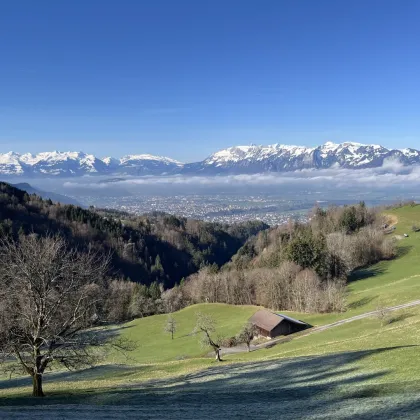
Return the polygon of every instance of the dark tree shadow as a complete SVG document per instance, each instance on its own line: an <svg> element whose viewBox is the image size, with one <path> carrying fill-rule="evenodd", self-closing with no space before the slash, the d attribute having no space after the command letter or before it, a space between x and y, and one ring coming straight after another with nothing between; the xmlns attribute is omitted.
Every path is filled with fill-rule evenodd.
<svg viewBox="0 0 420 420"><path fill-rule="evenodd" d="M384 274L386 270L381 266L382 267L375 266L377 267L372 267L362 268L355 271L348 277L348 283L369 278Z"/></svg>
<svg viewBox="0 0 420 420"><path fill-rule="evenodd" d="M348 277L348 283L369 278L384 274L386 271L386 269L382 263L379 267L378 265L364 267L357 269L351 273ZM393 259L398 259L403 257L409 253L413 246L406 245L404 246L397 246L397 256Z"/></svg>
<svg viewBox="0 0 420 420"><path fill-rule="evenodd" d="M214 413L223 418L287 419L306 418L316 414L315 418L365 419L372 418L396 418L397 410L391 399L402 393L399 389L385 391L379 380L390 371L385 367L376 371L361 372L357 363L368 357L384 353L393 358L392 351L415 346L400 346L311 357L302 357L236 364L217 364L205 370L175 378L154 380L97 390L93 388L69 394L69 391L51 392L46 399L22 398L9 398L0 400L0 406L18 406L22 410L33 410L35 405L42 406L37 410L50 409L56 405L58 410L68 404L81 404L77 407L79 418L83 418L83 409L92 411L92 406L103 411L103 416L95 412L94 418L129 418L168 419L181 417L185 419L213 418ZM103 366L71 374L49 374L45 384L60 380L79 381L89 379L97 379L105 376L122 377L137 369L149 368L153 370L159 368L153 365L144 367ZM420 410L419 402L409 399L397 408L405 410ZM380 404L372 404L376 397L380 400ZM344 411L344 415L336 416L339 410ZM112 416L105 410L114 410ZM131 410L131 416L127 417L127 410Z"/></svg>
<svg viewBox="0 0 420 420"><path fill-rule="evenodd" d="M370 296L364 297L354 302L353 302L348 305L348 309L356 309L360 307L362 307L370 303L374 300L378 298L377 294L376 296Z"/></svg>
<svg viewBox="0 0 420 420"><path fill-rule="evenodd" d="M391 324L406 320L407 319L415 316L415 314L409 313L403 313L395 315L394 315L390 317L388 323Z"/></svg>
<svg viewBox="0 0 420 420"><path fill-rule="evenodd" d="M413 247L414 246L408 245L400 245L402 246L398 246L397 251L397 259L405 256L410 252Z"/></svg>

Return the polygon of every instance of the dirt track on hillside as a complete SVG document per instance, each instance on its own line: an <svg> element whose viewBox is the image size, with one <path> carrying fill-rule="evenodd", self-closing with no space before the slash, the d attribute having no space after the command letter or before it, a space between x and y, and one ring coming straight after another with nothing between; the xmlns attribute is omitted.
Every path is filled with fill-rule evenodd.
<svg viewBox="0 0 420 420"><path fill-rule="evenodd" d="M275 345L308 336L309 335L320 332L351 322L377 315L381 310L375 310L341 320L333 323L312 328L297 334L267 341L268 342L257 345L251 345L251 351L261 350L259 349L269 348ZM420 305L420 300L416 300L411 302L390 307L384 308L387 312L390 312L402 309ZM244 345L231 348L222 348L222 354L229 354L240 353L248 351Z"/></svg>

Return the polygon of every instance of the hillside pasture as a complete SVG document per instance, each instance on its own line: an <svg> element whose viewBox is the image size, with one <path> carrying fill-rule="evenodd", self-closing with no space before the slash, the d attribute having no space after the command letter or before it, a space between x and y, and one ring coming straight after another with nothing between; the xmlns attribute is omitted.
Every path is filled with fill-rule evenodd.
<svg viewBox="0 0 420 420"><path fill-rule="evenodd" d="M208 350L201 348L196 337L191 334L195 323L195 312L210 313L216 320L219 334L232 337L258 308L251 306L233 306L221 304L201 304L186 308L174 314L178 328L173 341L164 331L166 314L139 319L119 326L122 335L137 342L139 347L126 358L114 352L99 366L74 373L62 372L46 374L45 388L48 398L40 402L28 397L30 385L26 378L0 381L0 402L3 406L0 416L7 418L30 410L31 418L53 417L59 412L63 418L89 417L93 412L118 418L209 418L213 416L263 418L298 418L317 419L326 418L345 419L420 418L420 366L417 362L420 349L420 306L389 313L385 321L373 316L295 339L269 348L248 353L225 355L223 363L218 364L207 356ZM399 258L359 270L349 280L346 312L337 314L320 314L286 313L315 326L327 324L382 307L406 303L420 298L420 233L411 232L411 225L420 223L420 206L398 208L389 213L399 221L394 235L410 234L398 242ZM40 405L35 408L24 408L35 403Z"/></svg>
<svg viewBox="0 0 420 420"><path fill-rule="evenodd" d="M210 419L216 415L228 418L276 419L280 417L284 419L321 419L325 418L348 419L418 418L420 411L419 380L412 381L403 389L399 383L380 383L390 370L387 366L367 371L360 366L376 357L393 358L402 348L389 347L311 357L295 357L286 359L230 364L214 364L207 369L177 377L96 389L93 374L90 388L78 389L76 376L67 378L74 387L69 397L67 388L56 391L46 400L35 400L31 398L15 396L1 401L8 405L0 408L1 418L22 418L26 415L36 419L57 417L70 419L83 418L106 418L193 419L197 418ZM121 375L128 373L121 370ZM98 370L97 375L104 373Z"/></svg>

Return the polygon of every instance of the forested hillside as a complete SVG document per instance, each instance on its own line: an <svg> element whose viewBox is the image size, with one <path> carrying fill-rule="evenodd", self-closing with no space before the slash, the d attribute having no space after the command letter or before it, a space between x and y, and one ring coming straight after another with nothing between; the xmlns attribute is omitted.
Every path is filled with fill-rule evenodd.
<svg viewBox="0 0 420 420"><path fill-rule="evenodd" d="M161 213L139 216L114 211L63 205L28 194L5 183L0 183L0 236L11 236L18 240L23 235L37 234L41 236L60 234L66 239L68 246L83 252L89 249L111 255L106 302L108 317L113 320L121 320L158 313L174 311L193 303L212 302L259 305L274 309L307 312L327 312L344 310L345 279L356 269L396 255L394 239L386 234L384 217L374 209L369 209L362 203L356 206L334 207L324 210L320 208L315 209L308 223L291 223L271 228L260 222L229 225L202 222Z"/></svg>
<svg viewBox="0 0 420 420"><path fill-rule="evenodd" d="M213 264L220 266L226 263L250 237L268 226L260 222L252 222L230 226L180 218L164 214L136 217L116 212L98 211L92 208L88 210L70 205L63 205L31 195L8 184L0 182L0 236L11 235L16 238L34 233L41 235L60 233L65 237L70 246L76 246L82 250L90 248L112 254L111 271L110 275L115 278L128 279L147 286L154 284L162 289L171 287L204 266Z"/></svg>
<svg viewBox="0 0 420 420"><path fill-rule="evenodd" d="M204 268L189 278L182 293L192 302L217 302L233 304L261 305L276 310L292 310L302 312L330 312L345 310L345 285L349 275L357 268L395 257L396 253L395 238L387 235L389 228L383 215L376 209L367 208L363 202L356 206L332 207L326 210L319 208L315 208L308 223L296 223L292 222L263 231L248 240L233 257L231 261L220 270L215 267Z"/></svg>

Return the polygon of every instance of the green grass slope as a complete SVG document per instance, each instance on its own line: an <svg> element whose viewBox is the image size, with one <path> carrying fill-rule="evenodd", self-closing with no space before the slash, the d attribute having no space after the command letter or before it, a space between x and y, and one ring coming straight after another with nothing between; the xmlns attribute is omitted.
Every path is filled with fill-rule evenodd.
<svg viewBox="0 0 420 420"><path fill-rule="evenodd" d="M225 336L235 336L244 323L259 308L252 306L234 306L223 304L198 304L183 309L173 314L177 326L177 330L172 341L170 334L164 332L167 315L160 315L137 319L124 325L121 330L122 335L137 343L137 349L130 353L130 363L148 363L165 362L186 359L208 354L209 350L201 348L197 337L192 334L195 324L195 313L200 312L212 315L217 325L217 332ZM125 359L123 355L117 353L110 356L108 361L112 363L124 363Z"/></svg>
<svg viewBox="0 0 420 420"><path fill-rule="evenodd" d="M397 405L407 419L412 406L417 408L415 419L420 412L420 402L411 394L420 392L420 366L417 362L420 346L420 306L390 313L390 322L382 325L380 320L373 316L258 351L225 356L225 363L219 365L206 356L207 351L200 348L197 338L191 335L195 321L195 313L199 311L212 314L216 320L219 332L226 336L235 335L244 322L259 308L211 304L203 304L186 308L174 314L179 327L174 340L163 331L166 315L138 319L122 326L121 334L138 342L139 346L126 361L120 354L111 354L104 365L73 374L57 373L46 379L45 391L52 393L51 403L63 403L63 395L72 394L71 401L86 404L159 404L156 395L172 398L174 403L188 402L196 393L211 402L214 394L226 404L235 404L230 398L251 404L248 413L252 412L252 401L263 405L259 408L264 412L264 401L278 401L298 418L309 412L310 408L323 419L323 406L335 410L336 418L347 418L363 409L364 418L393 418L397 413L383 409ZM389 213L399 221L394 235L408 233L410 237L398 240L399 257L392 261L386 261L356 272L348 286L348 311L340 314L291 314L314 325L321 325L376 309L378 305L389 306L420 299L420 233L411 233L411 225L420 223L420 206L398 208ZM28 393L29 380L16 379L11 381L0 381L0 404L24 404L34 400L19 397ZM305 399L305 405L291 403L298 398ZM220 394L221 390L230 394L229 398ZM366 401L365 397L369 399L369 407L363 408ZM343 416L338 415L343 406ZM311 407L313 395L315 406Z"/></svg>
<svg viewBox="0 0 420 420"><path fill-rule="evenodd" d="M368 268L357 271L353 276L348 286L348 308L346 312L338 314L306 314L291 312L285 312L290 315L314 325L323 325L376 309L378 305L391 306L420 298L420 233L411 233L411 225L420 223L420 206L399 208L388 213L399 221L394 235L400 238L398 241L399 255L395 260L381 262ZM200 348L197 338L191 335L195 320L195 313L199 311L211 314L217 322L218 332L224 336L234 336L246 321L258 308L250 306L233 306L221 304L200 304L186 308L174 314L177 324L178 330L173 341L163 330L166 315L159 315L135 320L125 325L121 334L135 341L140 345L131 357L133 363L151 363L172 361L194 357L200 357L208 353ZM109 362L124 363L123 359L118 355L113 355ZM368 320L361 320L360 325L368 325ZM408 233L410 237L401 239L404 233ZM339 328L346 330L347 326ZM317 336L324 337L323 333Z"/></svg>

